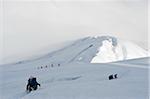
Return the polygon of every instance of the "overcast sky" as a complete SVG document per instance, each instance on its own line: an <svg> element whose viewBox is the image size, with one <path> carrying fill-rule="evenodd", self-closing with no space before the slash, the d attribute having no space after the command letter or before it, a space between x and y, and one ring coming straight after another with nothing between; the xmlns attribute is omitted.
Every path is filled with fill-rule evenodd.
<svg viewBox="0 0 150 99"><path fill-rule="evenodd" d="M1 21L0 27L1 45L0 47L1 57L5 60L1 60L1 62L8 61L12 61L17 59L26 57L34 55L37 55L40 50L45 49L49 46L50 47L65 41L72 40L83 37L93 35L111 35L123 39L130 40L137 43L143 47L147 49L148 41L148 25L147 20L148 22L147 7L147 0L4 0L1 2L1 13L0 17Z"/></svg>

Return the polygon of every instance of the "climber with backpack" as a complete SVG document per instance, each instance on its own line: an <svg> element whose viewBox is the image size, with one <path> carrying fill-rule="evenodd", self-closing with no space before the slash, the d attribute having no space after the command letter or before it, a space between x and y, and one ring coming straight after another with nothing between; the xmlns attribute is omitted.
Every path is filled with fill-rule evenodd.
<svg viewBox="0 0 150 99"><path fill-rule="evenodd" d="M29 76L31 77L28 79L28 83L26 87L26 91L30 92L34 90L37 90L39 84L40 87L41 85L36 81L36 77Z"/></svg>

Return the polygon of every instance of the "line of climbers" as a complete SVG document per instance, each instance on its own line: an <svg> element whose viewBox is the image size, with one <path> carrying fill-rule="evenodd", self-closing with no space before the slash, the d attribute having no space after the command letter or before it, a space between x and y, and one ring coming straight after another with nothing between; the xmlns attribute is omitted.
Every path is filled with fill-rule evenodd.
<svg viewBox="0 0 150 99"><path fill-rule="evenodd" d="M60 66L60 64L54 65L55 64L50 64L52 65L48 65L37 67L37 69L41 69L50 67L53 68L55 66L61 67Z"/></svg>

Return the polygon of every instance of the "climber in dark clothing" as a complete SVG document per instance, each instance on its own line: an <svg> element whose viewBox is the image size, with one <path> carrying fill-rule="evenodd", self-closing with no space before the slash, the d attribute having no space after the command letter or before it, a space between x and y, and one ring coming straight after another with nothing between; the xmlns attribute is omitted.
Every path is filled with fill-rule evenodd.
<svg viewBox="0 0 150 99"><path fill-rule="evenodd" d="M113 75L109 75L109 80L115 79L113 77Z"/></svg>
<svg viewBox="0 0 150 99"><path fill-rule="evenodd" d="M28 83L26 89L26 90L30 92L30 91L35 90L38 88L38 84L39 86L41 85L37 82L35 77L30 77L28 81Z"/></svg>
<svg viewBox="0 0 150 99"><path fill-rule="evenodd" d="M117 74L115 74L114 77L116 80L118 78Z"/></svg>
<svg viewBox="0 0 150 99"><path fill-rule="evenodd" d="M109 80L116 79L118 78L118 74L114 74L116 75L109 75Z"/></svg>

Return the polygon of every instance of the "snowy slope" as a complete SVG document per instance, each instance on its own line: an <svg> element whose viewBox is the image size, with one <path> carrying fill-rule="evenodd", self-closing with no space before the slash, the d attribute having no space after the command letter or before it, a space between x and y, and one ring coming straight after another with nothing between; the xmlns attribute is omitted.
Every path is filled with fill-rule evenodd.
<svg viewBox="0 0 150 99"><path fill-rule="evenodd" d="M78 63L72 63L64 65L60 67L51 67L40 69L31 66L19 64L15 65L3 66L0 67L1 73L0 80L1 78L0 87L1 99L148 99L148 67L148 59L150 58L145 58L143 59L137 59L129 62L127 61L123 63L110 63L100 64ZM37 91L34 91L29 94L26 94L25 89L25 85L26 87L27 80L30 75L36 76L38 78L38 82L42 85ZM113 74L114 74L117 73L119 78L115 80L109 81L108 79L108 75ZM147 64L147 65L136 64L140 61L144 64L145 63L147 63ZM141 67L145 66L147 68L140 68L134 66L142 66ZM136 65L133 66L135 63Z"/></svg>
<svg viewBox="0 0 150 99"><path fill-rule="evenodd" d="M63 64L67 63L76 62L101 63L116 61L121 60L131 59L135 58L146 57L148 56L147 51L146 51L137 45L133 43L126 41L121 40L117 38L109 36L102 36L98 37L87 37L76 41L70 45L63 48L54 52L48 54L35 60L31 60L32 63L34 61L34 63L40 65L44 65L55 64L55 65L59 64ZM25 61L21 61L17 63L22 63ZM30 64L30 61L27 62ZM42 61L42 64L38 64L41 63Z"/></svg>
<svg viewBox="0 0 150 99"><path fill-rule="evenodd" d="M146 57L148 56L148 52L137 45L133 43L128 41L122 40L116 38L117 44L115 45L113 45L113 40L109 39L111 40L106 40L102 41L102 47L101 45L98 49L98 52L94 58L92 59L91 63L102 63L115 61L124 60L138 58L142 57Z"/></svg>
<svg viewBox="0 0 150 99"><path fill-rule="evenodd" d="M127 49L125 55L121 47L117 47L123 45L116 38L109 36L102 36L100 37L89 37L82 39L78 40L69 46L63 48L54 52L33 60L24 61L20 61L16 63L10 64L1 65L0 68L0 99L60 99L148 99L148 69L149 71L148 57L130 60L125 60L124 59L130 58L130 55L138 55L131 58L139 57L143 57L147 55L145 51L141 48L135 45L130 43L124 44L123 48ZM34 91L29 94L25 92L26 83L30 75L37 77L39 82L42 86L36 91ZM110 63L97 63L93 64L89 63L95 58L97 52L98 59L99 58L104 59L108 61L116 61L122 59L125 61L121 61ZM115 80L109 81L108 79L108 75L117 73L119 78ZM116 57L106 57L108 53L113 55ZM101 51L104 54L103 57L98 55ZM111 49L105 52L106 47L110 47ZM137 50L131 52L134 47ZM127 46L130 45L130 47ZM60 66L57 65L60 64Z"/></svg>

